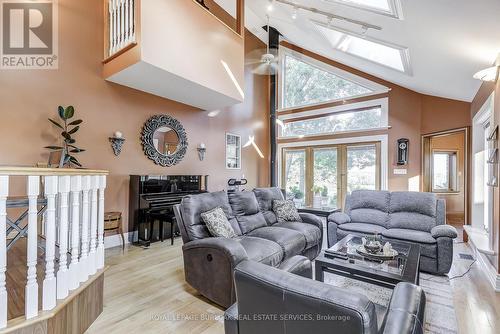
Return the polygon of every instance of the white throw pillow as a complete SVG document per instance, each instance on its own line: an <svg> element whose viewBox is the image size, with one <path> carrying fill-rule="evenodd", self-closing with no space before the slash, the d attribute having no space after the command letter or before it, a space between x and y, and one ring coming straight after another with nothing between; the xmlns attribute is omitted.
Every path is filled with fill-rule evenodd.
<svg viewBox="0 0 500 334"><path fill-rule="evenodd" d="M217 207L217 208L201 213L201 218L205 223L209 231L212 236L217 237L232 238L237 236L233 229L224 212L221 207Z"/></svg>

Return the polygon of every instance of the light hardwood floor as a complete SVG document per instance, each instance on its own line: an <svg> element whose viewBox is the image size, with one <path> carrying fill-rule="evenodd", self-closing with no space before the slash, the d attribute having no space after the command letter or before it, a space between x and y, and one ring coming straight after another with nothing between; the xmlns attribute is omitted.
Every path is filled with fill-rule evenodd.
<svg viewBox="0 0 500 334"><path fill-rule="evenodd" d="M181 241L178 237L174 246L164 243L154 243L149 250L133 246L127 246L124 253L118 248L107 250L106 264L110 267L105 275L104 300L104 311L90 329L88 333L208 333L223 333L223 310L200 296L184 282ZM451 280L454 293L454 301L460 333L476 333L487 334L500 332L500 293L495 293L475 263L465 277ZM470 261L455 261L450 276L460 275L466 271ZM455 257L460 252L470 253L467 244L457 243L455 247Z"/></svg>

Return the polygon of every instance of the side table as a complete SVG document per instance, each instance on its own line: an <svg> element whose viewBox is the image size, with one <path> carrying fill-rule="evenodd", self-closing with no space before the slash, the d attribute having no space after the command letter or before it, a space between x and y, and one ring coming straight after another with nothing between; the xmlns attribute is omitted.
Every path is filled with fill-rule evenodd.
<svg viewBox="0 0 500 334"><path fill-rule="evenodd" d="M125 244L123 232L122 227L122 216L121 212L106 212L104 215L104 230L105 232L110 231L115 231L121 236L122 242L122 250L126 249L125 248Z"/></svg>

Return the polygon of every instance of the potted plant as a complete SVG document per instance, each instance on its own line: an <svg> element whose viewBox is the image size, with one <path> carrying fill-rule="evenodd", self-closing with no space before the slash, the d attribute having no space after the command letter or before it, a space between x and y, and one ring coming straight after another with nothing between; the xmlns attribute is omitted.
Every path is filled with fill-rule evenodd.
<svg viewBox="0 0 500 334"><path fill-rule="evenodd" d="M299 207L302 205L302 199L304 198L304 194L303 193L298 186L294 186L289 188L291 195L292 193L293 199L293 200L296 206Z"/></svg>
<svg viewBox="0 0 500 334"><path fill-rule="evenodd" d="M312 188L313 196L313 207L316 208L320 208L322 205L322 197L321 195L323 188L319 186L315 186Z"/></svg>
<svg viewBox="0 0 500 334"><path fill-rule="evenodd" d="M325 185L324 187L323 185L321 193L322 199L322 206L324 207L328 206L328 189Z"/></svg>
<svg viewBox="0 0 500 334"><path fill-rule="evenodd" d="M46 146L45 148L56 151L62 151L63 158L59 167L67 166L68 167L72 167L74 166L83 167L78 160L73 154L86 151L75 146L76 140L72 136L79 130L80 126L79 126L83 121L79 119L72 121L68 121L74 117L75 111L73 106L69 106L65 108L59 105L58 110L59 117L62 121L62 124L59 122L49 118L50 122L61 130L62 130L61 135L62 146Z"/></svg>

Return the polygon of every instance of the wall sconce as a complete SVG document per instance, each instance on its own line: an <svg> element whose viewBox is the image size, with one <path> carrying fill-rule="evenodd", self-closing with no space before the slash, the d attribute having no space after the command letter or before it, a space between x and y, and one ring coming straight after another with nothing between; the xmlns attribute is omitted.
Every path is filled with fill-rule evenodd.
<svg viewBox="0 0 500 334"><path fill-rule="evenodd" d="M109 137L109 140L111 143L112 148L115 155L115 156L119 156L121 153L123 144L125 141L124 137L123 139L123 135L120 131L116 131L113 137Z"/></svg>
<svg viewBox="0 0 500 334"><path fill-rule="evenodd" d="M206 147L204 143L200 143L202 144L199 144L198 149L197 147L198 154L200 161L203 161L205 157L206 153Z"/></svg>

